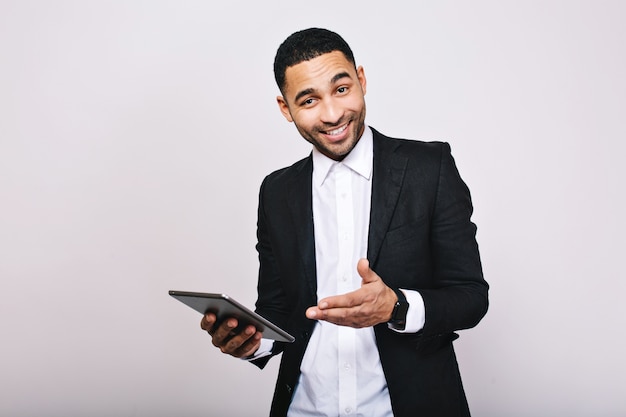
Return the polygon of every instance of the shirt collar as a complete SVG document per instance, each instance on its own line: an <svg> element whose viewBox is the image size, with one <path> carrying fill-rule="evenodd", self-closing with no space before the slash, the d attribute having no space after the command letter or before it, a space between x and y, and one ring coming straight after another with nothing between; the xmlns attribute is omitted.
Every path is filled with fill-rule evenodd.
<svg viewBox="0 0 626 417"><path fill-rule="evenodd" d="M373 135L371 129L366 125L363 134L351 152L340 162L333 160L322 154L318 149L314 147L312 152L313 164L313 178L315 186L321 186L327 177L332 167L337 164L343 164L369 181L371 177L373 162Z"/></svg>

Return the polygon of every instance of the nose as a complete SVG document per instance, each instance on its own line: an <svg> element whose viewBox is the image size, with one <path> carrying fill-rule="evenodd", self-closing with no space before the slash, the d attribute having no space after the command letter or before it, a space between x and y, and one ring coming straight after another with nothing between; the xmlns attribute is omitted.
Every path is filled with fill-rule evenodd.
<svg viewBox="0 0 626 417"><path fill-rule="evenodd" d="M320 117L321 121L326 124L335 125L341 120L343 114L343 110L340 105L333 98L322 101Z"/></svg>

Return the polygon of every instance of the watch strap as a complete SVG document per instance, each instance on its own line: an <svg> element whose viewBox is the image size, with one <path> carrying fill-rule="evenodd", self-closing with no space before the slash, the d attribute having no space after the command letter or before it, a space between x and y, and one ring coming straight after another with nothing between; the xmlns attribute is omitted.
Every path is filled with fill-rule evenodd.
<svg viewBox="0 0 626 417"><path fill-rule="evenodd" d="M392 328L396 330L404 330L406 326L406 319L408 311L409 304L404 294L401 290L396 288L391 288L396 294L398 300L397 301L392 312L392 315L388 325Z"/></svg>

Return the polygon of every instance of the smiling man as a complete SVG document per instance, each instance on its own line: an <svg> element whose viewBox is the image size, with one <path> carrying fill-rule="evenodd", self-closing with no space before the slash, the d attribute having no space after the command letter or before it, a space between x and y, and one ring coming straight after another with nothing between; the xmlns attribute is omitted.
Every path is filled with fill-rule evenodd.
<svg viewBox="0 0 626 417"><path fill-rule="evenodd" d="M278 49L273 70L282 96L276 97L281 113L313 147L310 156L266 177L260 189L257 229L259 261L257 312L297 337L292 345L268 340L251 325L236 332L237 320L232 318L216 324L215 314L204 315L200 326L211 334L213 344L232 356L243 358L263 367L272 356L283 353L271 411L271 416L371 416L380 417L469 416L469 412L453 348L457 330L474 327L482 318L488 309L488 285L483 279L469 191L459 175L447 144L388 138L365 124L366 77L346 42L334 32L313 28L291 34Z"/></svg>

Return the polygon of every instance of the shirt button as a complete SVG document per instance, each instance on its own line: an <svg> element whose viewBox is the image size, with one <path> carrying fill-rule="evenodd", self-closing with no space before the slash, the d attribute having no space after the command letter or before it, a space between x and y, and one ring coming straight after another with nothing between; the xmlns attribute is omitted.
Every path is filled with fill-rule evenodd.
<svg viewBox="0 0 626 417"><path fill-rule="evenodd" d="M344 365L344 369L345 371L349 371L351 369L351 365L349 363L345 363Z"/></svg>
<svg viewBox="0 0 626 417"><path fill-rule="evenodd" d="M350 407L346 407L345 409L345 413L348 414L352 413L352 408Z"/></svg>

